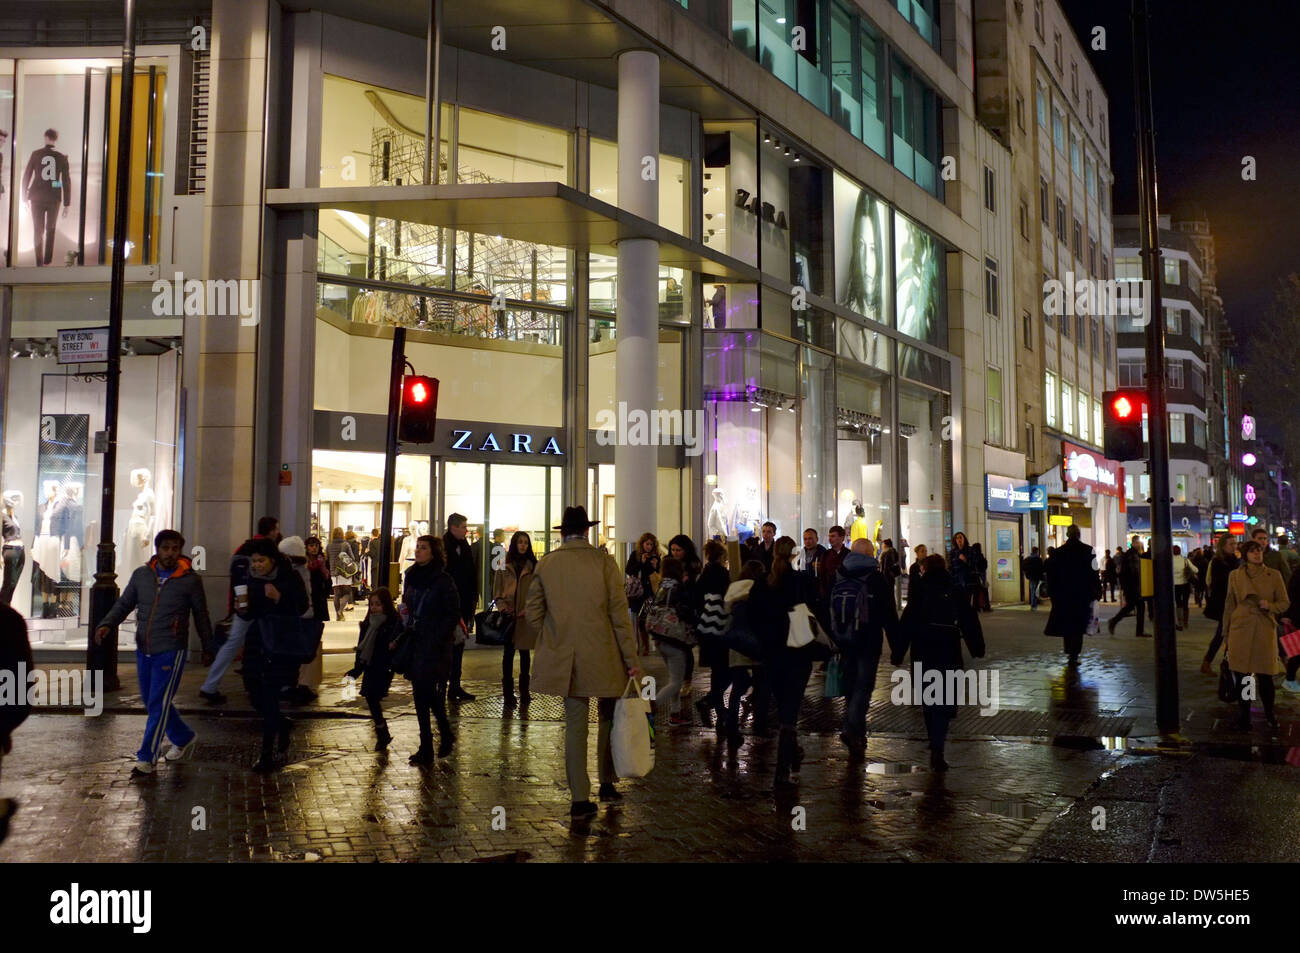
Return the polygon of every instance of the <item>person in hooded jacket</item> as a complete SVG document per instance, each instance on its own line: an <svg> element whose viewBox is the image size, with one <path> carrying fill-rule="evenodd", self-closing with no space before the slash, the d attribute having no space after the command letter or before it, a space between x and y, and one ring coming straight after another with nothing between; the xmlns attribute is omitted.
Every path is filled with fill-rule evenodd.
<svg viewBox="0 0 1300 953"><path fill-rule="evenodd" d="M924 682L927 672L937 672L944 686L950 683L948 672L960 672L964 667L961 646L963 639L973 658L983 657L985 649L979 618L968 600L968 593L956 585L941 556L929 556L916 594L909 602L900 620L898 642L892 645L892 664L899 667L910 649L913 665L920 664ZM957 715L956 706L945 701L924 705L923 713L930 744L932 770L943 771L948 768L944 752L949 723ZM913 692L921 692L921 686L913 685Z"/></svg>
<svg viewBox="0 0 1300 953"><path fill-rule="evenodd" d="M854 759L861 759L866 753L866 717L886 636L892 645L897 635L898 616L894 596L893 580L886 575L874 556L870 540L860 539L853 543L850 554L843 560L838 571L838 580L853 580L860 583L857 611L858 624L853 628L850 641L840 641L841 663L845 678L846 711L840 738Z"/></svg>
<svg viewBox="0 0 1300 953"><path fill-rule="evenodd" d="M361 622L354 666L347 674L354 679L360 677L362 682L359 694L366 700L376 731L376 752L386 750L392 739L382 708L382 701L388 694L393 676L390 646L396 643L402 631L402 621L388 588L381 587L372 591L368 603L368 613Z"/></svg>
<svg viewBox="0 0 1300 953"><path fill-rule="evenodd" d="M764 646L764 660L770 680L771 692L777 704L779 729L774 785L778 789L793 786L802 762L803 752L797 741L797 722L804 695L812 671L816 642L794 649L787 645L790 623L789 613L799 604L815 604L814 586L810 578L793 567L793 556L797 544L791 537L781 536L772 548L773 561L767 582L773 591L775 606L760 619L760 631Z"/></svg>
<svg viewBox="0 0 1300 953"><path fill-rule="evenodd" d="M462 625L462 600L448 571L443 540L425 534L417 539L414 564L405 571L401 602L407 609L407 628L401 639L410 639L410 646L404 649L395 644L392 648L407 655L402 671L411 683L419 731L419 749L408 759L412 765L429 766L434 760L430 711L438 724L440 741L437 756L443 759L451 754L455 740L446 712L447 686L453 671L453 646L457 627Z"/></svg>
<svg viewBox="0 0 1300 953"><path fill-rule="evenodd" d="M261 756L254 766L255 771L264 772L274 770L277 765L277 756L283 756L289 748L293 723L280 712L280 698L284 687L295 682L302 659L277 656L267 642L267 633L281 626L298 625L309 604L309 597L301 577L271 539L254 539L249 555L249 570L244 583L247 587L247 608L238 612L250 620L244 655L244 682L263 720Z"/></svg>

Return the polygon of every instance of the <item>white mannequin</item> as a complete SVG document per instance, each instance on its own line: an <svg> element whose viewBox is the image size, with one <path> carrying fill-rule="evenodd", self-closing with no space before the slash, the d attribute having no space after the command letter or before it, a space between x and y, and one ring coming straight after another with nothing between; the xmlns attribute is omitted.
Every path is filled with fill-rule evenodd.
<svg viewBox="0 0 1300 953"><path fill-rule="evenodd" d="M151 556L154 519L155 495L151 487L151 474L147 467L131 470L130 483L140 490L132 506L132 514L128 522L123 545L119 555L118 574L128 574L138 567L147 563Z"/></svg>
<svg viewBox="0 0 1300 953"><path fill-rule="evenodd" d="M728 525L725 501L725 494L723 490L716 488L711 491L713 501L706 522L706 531L709 538L720 537L725 540L728 536Z"/></svg>
<svg viewBox="0 0 1300 953"><path fill-rule="evenodd" d="M418 535L429 535L429 523L426 521L419 521L417 525L418 527Z"/></svg>
<svg viewBox="0 0 1300 953"><path fill-rule="evenodd" d="M54 506L60 496L60 486L57 481L47 480L43 486L44 502L41 507L40 523L32 548L33 559L49 579L57 582L59 577L58 565L61 548L60 541L52 535L51 522Z"/></svg>
<svg viewBox="0 0 1300 953"><path fill-rule="evenodd" d="M65 567L63 571L64 578L70 582L79 583L82 578L82 547L77 536L69 534L67 538L67 544L63 551L61 564ZM69 506L81 507L81 492L84 486L80 483L68 483L65 490ZM78 532L82 531L79 524Z"/></svg>
<svg viewBox="0 0 1300 953"><path fill-rule="evenodd" d="M400 571L404 574L406 568L414 563L414 554L417 540L419 535L419 523L412 521L407 528L407 534L402 540L401 548L399 556Z"/></svg>

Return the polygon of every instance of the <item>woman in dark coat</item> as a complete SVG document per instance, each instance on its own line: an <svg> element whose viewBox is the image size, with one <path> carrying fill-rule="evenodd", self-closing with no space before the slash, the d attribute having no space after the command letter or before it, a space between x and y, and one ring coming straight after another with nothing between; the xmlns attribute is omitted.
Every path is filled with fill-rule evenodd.
<svg viewBox="0 0 1300 953"><path fill-rule="evenodd" d="M446 570L445 550L441 538L425 535L417 540L414 564L406 570L401 601L407 612L407 627L401 639L410 639L410 648L394 649L408 655L403 665L405 677L411 682L420 736L420 748L409 758L410 764L426 766L434 761L430 715L431 710L439 726L440 743L437 753L441 759L449 756L455 741L446 714L447 681L451 673L455 629L461 624L461 605L455 584Z"/></svg>
<svg viewBox="0 0 1300 953"><path fill-rule="evenodd" d="M1208 675L1215 674L1212 664L1223 641L1223 611L1226 598L1230 573L1239 566L1236 538L1230 534L1224 534L1217 542L1215 554L1209 565L1207 573L1207 594L1204 616L1217 622L1216 630L1202 663L1201 672Z"/></svg>
<svg viewBox="0 0 1300 953"><path fill-rule="evenodd" d="M251 620L244 648L244 677L246 686L263 720L261 755L253 769L262 773L276 768L276 755L283 755L289 747L292 722L280 712L280 698L283 687L294 684L303 659L282 657L269 652L264 635L267 629L274 631L281 626L299 626L309 603L309 597L301 577L287 558L280 553L275 542L266 538L254 538L249 545L250 569L246 582L248 606L242 614Z"/></svg>
<svg viewBox="0 0 1300 953"><path fill-rule="evenodd" d="M701 665L711 668L710 693L696 702L696 708L705 727L715 726L720 737L726 734L724 694L729 683L729 651L720 638L726 627L726 611L722 602L731 583L730 574L726 565L726 548L714 539L704 544L705 564L695 586L695 616L699 621L696 627Z"/></svg>
<svg viewBox="0 0 1300 953"><path fill-rule="evenodd" d="M961 645L963 639L973 658L983 657L985 646L978 616L970 605L965 591L956 586L940 555L928 556L914 596L910 599L900 621L898 644L891 644L891 662L900 667L909 648L913 664L920 663L924 680L926 672L938 672L943 684L949 684L948 672L964 669ZM956 705L942 702L924 706L923 712L930 743L932 770L943 771L948 767L943 755L950 720L957 715ZM921 686L913 685L913 693L920 694Z"/></svg>
<svg viewBox="0 0 1300 953"><path fill-rule="evenodd" d="M948 557L948 568L954 585L967 596L973 606L978 593L978 574L976 570L976 557L963 532L956 532L952 538L952 545Z"/></svg>
<svg viewBox="0 0 1300 953"><path fill-rule="evenodd" d="M684 602L694 619L698 619L697 609L699 601L695 591L703 566L693 541L683 533L670 538L668 545L668 557L678 559L683 565L685 572L679 584L679 600ZM688 650L686 656L686 666L681 697L683 701L675 725L692 725L691 708L689 702L692 691L692 684L695 665L695 655L693 650Z"/></svg>
<svg viewBox="0 0 1300 953"><path fill-rule="evenodd" d="M798 604L812 604L815 589L811 577L793 568L792 561L797 543L791 537L781 536L773 548L773 564L767 582L775 603L760 618L760 633L764 646L764 664L769 690L777 702L779 730L774 787L791 787L802 763L803 751L797 741L797 723L804 694L812 671L816 642L796 649L787 646L790 623L789 613ZM755 706L767 703L755 695Z"/></svg>
<svg viewBox="0 0 1300 953"><path fill-rule="evenodd" d="M640 612L646 601L654 595L656 585L651 576L659 574L661 557L659 542L653 533L645 532L639 539L634 553L628 558L625 568L625 576L628 580L637 579L640 584L640 595L628 595L628 602L634 630L636 632L639 652L645 655L649 650L648 639L638 621Z"/></svg>
<svg viewBox="0 0 1300 953"><path fill-rule="evenodd" d="M376 730L376 751L384 751L392 740L380 702L388 695L393 675L390 645L396 642L402 632L402 621L388 589L381 587L371 593L368 604L368 615L361 621L354 667L347 675L362 679L360 695L366 699Z"/></svg>

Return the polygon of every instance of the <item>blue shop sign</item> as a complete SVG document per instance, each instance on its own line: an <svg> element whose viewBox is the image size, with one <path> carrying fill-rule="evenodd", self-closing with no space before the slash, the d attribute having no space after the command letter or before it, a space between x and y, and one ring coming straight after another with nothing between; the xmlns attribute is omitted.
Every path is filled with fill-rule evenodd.
<svg viewBox="0 0 1300 953"><path fill-rule="evenodd" d="M990 512L1011 513L1017 514L1035 510L1045 510L1047 505L1047 487L1023 483L1022 479L1011 478L987 473L985 477L986 499L986 510Z"/></svg>

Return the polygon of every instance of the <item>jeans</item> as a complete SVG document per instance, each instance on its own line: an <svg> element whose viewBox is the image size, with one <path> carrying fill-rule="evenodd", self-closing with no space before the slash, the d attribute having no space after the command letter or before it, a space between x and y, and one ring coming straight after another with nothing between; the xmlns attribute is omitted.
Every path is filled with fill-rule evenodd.
<svg viewBox="0 0 1300 953"><path fill-rule="evenodd" d="M137 650L137 672L141 695L146 704L147 718L142 744L136 756L138 761L156 763L164 736L178 747L183 747L194 738L195 733L180 717L173 704L173 700L180 683L187 652L183 650L148 655Z"/></svg>
<svg viewBox="0 0 1300 953"><path fill-rule="evenodd" d="M220 682L244 644L251 620L235 615L232 619L228 637L218 651L210 671L201 688L204 692L215 693L219 690Z"/></svg>
<svg viewBox="0 0 1300 953"><path fill-rule="evenodd" d="M590 777L588 772L589 698L564 698L565 717L565 756L566 776L572 802L590 801ZM598 776L600 784L611 783L616 779L610 742L616 698L598 698L598 716L597 750Z"/></svg>
<svg viewBox="0 0 1300 953"><path fill-rule="evenodd" d="M461 679L463 664L463 659L465 648L465 642L453 646L452 668L450 682L450 690L455 693L462 692Z"/></svg>
<svg viewBox="0 0 1300 953"><path fill-rule="evenodd" d="M451 730L446 711L447 682L441 680L425 681L421 680L411 683L419 734L421 750L432 750L432 735L430 717L431 710L438 726L440 737L443 741L452 739Z"/></svg>
<svg viewBox="0 0 1300 953"><path fill-rule="evenodd" d="M1031 610L1036 609L1039 603L1039 596L1038 594L1039 580L1029 580L1029 602Z"/></svg>
<svg viewBox="0 0 1300 953"><path fill-rule="evenodd" d="M503 647L502 668L502 676L503 688L508 696L514 694L514 681L513 674L516 649L513 639L508 639ZM526 649L517 649L520 662L519 692L525 698L529 696L531 653Z"/></svg>
<svg viewBox="0 0 1300 953"><path fill-rule="evenodd" d="M1208 664L1212 663L1223 641L1223 621L1219 620L1216 626L1216 630L1209 647L1204 658L1204 662Z"/></svg>
<svg viewBox="0 0 1300 953"><path fill-rule="evenodd" d="M25 565L26 557L24 548L20 546L5 545L3 549L3 588L0 588L0 605L7 606L11 604L12 596Z"/></svg>
<svg viewBox="0 0 1300 953"><path fill-rule="evenodd" d="M869 648L852 648L844 651L841 662L847 685L847 703L843 729L846 734L862 737L866 732L866 719L872 694L874 689L881 652L881 646Z"/></svg>
<svg viewBox="0 0 1300 953"><path fill-rule="evenodd" d="M671 714L675 714L679 711L680 693L687 676L688 663L691 659L692 654L690 649L666 640L658 641L659 651L664 658L669 672L669 679L664 688L658 691L656 697L656 704L663 707Z"/></svg>

